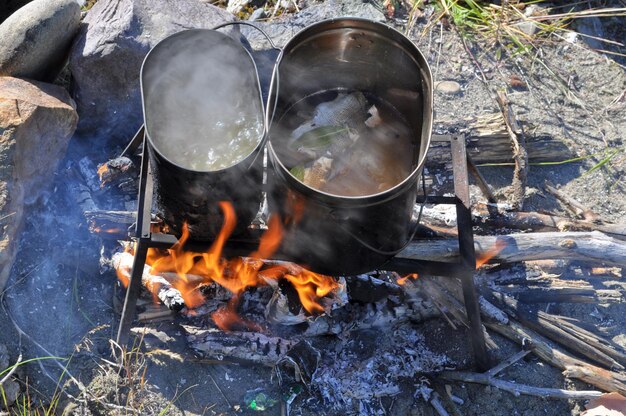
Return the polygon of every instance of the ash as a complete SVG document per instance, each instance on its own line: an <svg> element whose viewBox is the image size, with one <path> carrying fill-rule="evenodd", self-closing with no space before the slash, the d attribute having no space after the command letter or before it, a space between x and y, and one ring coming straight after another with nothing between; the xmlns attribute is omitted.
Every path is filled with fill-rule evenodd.
<svg viewBox="0 0 626 416"><path fill-rule="evenodd" d="M357 336L346 341L338 352L327 350L323 353L319 368L315 373L311 383L313 388L319 392L325 404L338 411L354 411L361 415L379 415L386 414L379 401L381 397L398 395L401 390L400 384L403 378L413 378L417 375L438 372L451 362L447 356L429 350L426 346L424 336L409 324L402 324L387 333L379 331L361 331Z"/></svg>

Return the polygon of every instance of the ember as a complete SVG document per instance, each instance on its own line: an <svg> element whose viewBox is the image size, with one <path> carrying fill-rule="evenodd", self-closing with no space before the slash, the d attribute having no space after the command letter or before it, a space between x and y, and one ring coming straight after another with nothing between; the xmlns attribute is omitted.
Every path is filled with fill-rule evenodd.
<svg viewBox="0 0 626 416"><path fill-rule="evenodd" d="M182 236L172 248L165 250L149 248L146 262L152 275L175 273L177 277L171 284L183 297L185 305L189 308L196 308L204 303L204 297L199 289L207 284L216 283L233 294L227 306L212 314L212 318L218 327L227 330L231 329L236 325L242 325L251 329L257 329L254 324L239 317L236 312L240 297L247 288L266 285L284 278L293 285L305 310L311 314L325 312L318 300L336 290L341 286L332 277L314 273L294 264L287 263L262 269L265 264L262 259L270 258L280 246L283 230L280 218L275 215L270 218L268 230L261 237L258 249L245 258L238 257L228 260L221 256L225 243L234 229L237 221L232 203L221 201L220 207L224 215L224 222L219 234L209 249L202 253L184 250L184 246L189 238L188 226L184 226ZM124 286L128 286L128 276L118 268L118 277ZM155 284L148 287L156 300L161 284ZM128 249L132 254L134 250L129 247Z"/></svg>

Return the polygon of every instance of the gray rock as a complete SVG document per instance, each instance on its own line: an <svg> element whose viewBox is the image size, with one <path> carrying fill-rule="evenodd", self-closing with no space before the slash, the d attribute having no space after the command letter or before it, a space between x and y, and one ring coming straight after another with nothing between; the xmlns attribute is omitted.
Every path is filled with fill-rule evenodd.
<svg viewBox="0 0 626 416"><path fill-rule="evenodd" d="M19 232L22 226L25 205L35 202L52 179L57 163L64 155L70 138L75 130L78 119L74 104L69 95L63 88L54 85L8 77L0 77L0 292L6 284L16 254Z"/></svg>
<svg viewBox="0 0 626 416"><path fill-rule="evenodd" d="M278 47L282 47L297 33L305 27L323 20L334 18L338 16L347 17L358 17L384 23L386 20L382 11L373 5L362 0L343 0L339 1L328 1L318 4L314 4L309 7L302 9L299 13L285 15L270 22L259 22L255 24L266 31ZM248 39L251 45L255 48L267 48L267 42L258 31L242 28L242 31Z"/></svg>
<svg viewBox="0 0 626 416"><path fill-rule="evenodd" d="M436 84L435 89L440 92L445 94L452 95L458 95L461 91L461 86L458 82L454 81L447 80L445 81L441 81Z"/></svg>
<svg viewBox="0 0 626 416"><path fill-rule="evenodd" d="M74 96L80 117L78 132L81 136L96 136L107 139L101 144L112 143L124 145L142 124L143 117L142 113L139 78L141 65L145 56L153 46L166 37L182 30L196 28L211 28L221 23L234 20L234 16L202 0L99 0L87 14L71 52L70 67L74 80ZM235 29L228 29L232 34Z"/></svg>
<svg viewBox="0 0 626 416"><path fill-rule="evenodd" d="M0 26L0 75L48 81L54 80L64 65L73 38L79 26L80 18L80 8L76 0L34 0L17 11L4 21Z"/></svg>

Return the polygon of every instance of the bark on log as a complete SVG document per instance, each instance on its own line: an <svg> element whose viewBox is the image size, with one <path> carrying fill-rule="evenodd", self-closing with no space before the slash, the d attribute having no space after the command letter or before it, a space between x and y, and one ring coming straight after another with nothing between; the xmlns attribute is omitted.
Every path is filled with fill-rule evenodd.
<svg viewBox="0 0 626 416"><path fill-rule="evenodd" d="M502 250L493 256L490 263L509 263L533 260L562 259L578 260L596 263L603 263L622 267L626 266L626 242L609 237L602 233L596 231L592 232L571 232L561 233L557 232L541 233L515 234L495 236L474 236L477 257L493 253L493 248L502 243L507 244ZM458 240L418 240L414 241L398 255L399 258L455 262L459 261Z"/></svg>
<svg viewBox="0 0 626 416"><path fill-rule="evenodd" d="M441 124L447 128L459 128L466 136L467 151L476 164L489 163L502 163L513 162L513 151L511 145L511 140L507 131L505 122L501 113L493 113L480 116L474 119L455 121L445 121ZM529 162L545 162L566 160L576 156L571 149L563 143L550 137L544 136L534 137L530 136L525 139ZM435 165L450 163L450 153L449 144L437 142L430 145L427 163Z"/></svg>
<svg viewBox="0 0 626 416"><path fill-rule="evenodd" d="M206 356L217 357L221 357L225 356L253 362L272 367L281 359L286 356L287 352L298 342L276 337L271 337L260 333L252 332L225 332L215 329L201 330L192 326L182 325L187 334L187 339L192 349Z"/></svg>

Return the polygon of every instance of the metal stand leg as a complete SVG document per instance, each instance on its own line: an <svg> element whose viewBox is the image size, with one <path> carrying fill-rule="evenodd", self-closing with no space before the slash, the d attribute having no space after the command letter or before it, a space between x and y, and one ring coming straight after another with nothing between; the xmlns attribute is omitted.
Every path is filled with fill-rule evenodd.
<svg viewBox="0 0 626 416"><path fill-rule="evenodd" d="M148 249L149 247L148 240L144 239L139 239L136 248L133 263L130 281L128 285L119 327L116 340L117 344L123 347L127 345L129 338L131 326L135 316L137 300L141 290L141 282Z"/></svg>
<svg viewBox="0 0 626 416"><path fill-rule="evenodd" d="M131 326L135 316L137 300L141 291L141 281L148 250L151 245L150 218L153 193L153 184L143 126L138 133L129 146L133 145L137 146L142 137L144 145L140 174L136 231L137 242L135 250L130 282L128 286L121 318L116 340L120 346L125 347L129 339Z"/></svg>
<svg viewBox="0 0 626 416"><path fill-rule="evenodd" d="M455 193L458 199L456 204L459 245L462 266L461 279L465 306L470 326L470 338L478 371L485 371L489 369L489 362L481 320L478 299L473 280L476 262L472 226L469 191L468 172L465 141L463 136L453 136L451 140L451 147L454 170L454 181Z"/></svg>

